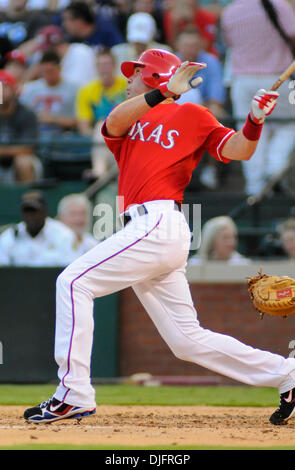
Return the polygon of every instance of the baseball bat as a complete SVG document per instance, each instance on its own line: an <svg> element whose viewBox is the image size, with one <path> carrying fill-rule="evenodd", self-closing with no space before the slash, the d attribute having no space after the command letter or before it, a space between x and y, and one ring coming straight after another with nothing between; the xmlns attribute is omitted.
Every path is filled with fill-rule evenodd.
<svg viewBox="0 0 295 470"><path fill-rule="evenodd" d="M246 201L242 205L232 212L233 218L235 212L238 214L243 211L247 208L256 204L260 202L263 198L282 177L291 167L291 163L289 163L280 173L273 178L267 182L260 192L256 195L251 196L247 197ZM281 86L283 82L291 76L295 71L295 59L287 69L283 72L272 86L270 91L275 91ZM292 166L294 163L292 158L292 160ZM294 158L294 151L293 156Z"/></svg>
<svg viewBox="0 0 295 470"><path fill-rule="evenodd" d="M247 197L247 204L251 206L260 201L263 197L277 182L281 180L281 179L289 168L288 164L287 167L282 170L279 174L269 180L269 181L258 195L252 196ZM290 65L280 76L275 83L271 86L271 91L275 91L281 86L283 82L291 76L295 71L295 59Z"/></svg>
<svg viewBox="0 0 295 470"><path fill-rule="evenodd" d="M285 80L291 76L294 71L295 73L295 59L288 68L284 71L273 85L270 90L272 91L276 91L282 84Z"/></svg>

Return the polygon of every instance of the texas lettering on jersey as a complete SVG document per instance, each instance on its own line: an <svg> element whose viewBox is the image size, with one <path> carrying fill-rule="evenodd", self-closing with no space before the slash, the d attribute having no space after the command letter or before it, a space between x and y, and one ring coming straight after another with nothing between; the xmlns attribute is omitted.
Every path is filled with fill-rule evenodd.
<svg viewBox="0 0 295 470"><path fill-rule="evenodd" d="M198 164L205 150L213 157L219 161L230 162L222 156L222 150L225 143L236 130L222 126L216 118L204 107L190 103L180 104L168 103L153 107L129 128L127 134L117 137L108 136L106 121L102 127L101 131L108 147L114 155L119 167L119 175L118 188L119 196L123 196L122 213L130 204L140 204L150 200L169 199L182 203L184 190L190 181L192 173Z"/></svg>
<svg viewBox="0 0 295 470"><path fill-rule="evenodd" d="M150 123L149 121L142 123L138 121L132 126L129 132L130 140L139 140L142 142L147 142L152 141L157 144L161 145L165 149L170 149L174 147L175 143L175 137L180 136L179 132L175 129L171 129L163 132L164 125L160 124L155 127L151 130L146 128L148 127Z"/></svg>

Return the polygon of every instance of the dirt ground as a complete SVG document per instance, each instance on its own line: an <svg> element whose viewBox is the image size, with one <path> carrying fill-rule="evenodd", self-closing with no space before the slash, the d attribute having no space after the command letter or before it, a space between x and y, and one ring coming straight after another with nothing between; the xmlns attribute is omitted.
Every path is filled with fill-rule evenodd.
<svg viewBox="0 0 295 470"><path fill-rule="evenodd" d="M170 445L241 446L266 446L295 445L295 419L291 419L287 425L281 426L274 426L269 423L268 419L274 408L238 408L194 406L179 407L175 406L98 406L96 415L83 419L80 423L75 419L48 424L33 425L25 422L22 417L24 407L0 406L0 445L12 445L28 443L87 444L118 445L133 445L144 446L148 449L151 445Z"/></svg>

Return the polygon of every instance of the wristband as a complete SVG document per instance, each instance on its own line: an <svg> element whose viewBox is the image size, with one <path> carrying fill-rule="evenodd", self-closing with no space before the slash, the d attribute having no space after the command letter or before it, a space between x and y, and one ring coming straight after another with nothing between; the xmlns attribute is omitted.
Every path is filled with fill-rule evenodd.
<svg viewBox="0 0 295 470"><path fill-rule="evenodd" d="M262 130L263 126L263 123L259 124L255 124L252 120L250 116L249 114L242 130L243 133L246 138L247 139L251 141L255 141L259 140Z"/></svg>
<svg viewBox="0 0 295 470"><path fill-rule="evenodd" d="M144 97L147 103L150 107L153 107L165 100L167 98L157 89L155 89L151 91L144 94Z"/></svg>

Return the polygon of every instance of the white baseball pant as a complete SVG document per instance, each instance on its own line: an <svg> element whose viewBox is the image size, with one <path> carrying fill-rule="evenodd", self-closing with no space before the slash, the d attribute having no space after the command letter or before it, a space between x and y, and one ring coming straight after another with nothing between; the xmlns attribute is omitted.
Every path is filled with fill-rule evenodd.
<svg viewBox="0 0 295 470"><path fill-rule="evenodd" d="M241 382L252 385L278 387L281 393L287 391L295 385L295 359L284 357L250 347L229 336L203 329L199 324L185 275L185 269L190 243L190 231L183 214L174 209L174 201L154 201L144 204L149 213L139 216L136 205L130 208L132 219L124 228L107 239L68 266L57 278L55 359L59 367L58 374L60 381L54 397L69 404L92 408L95 406L95 393L90 381L90 367L94 321L93 316L93 299L132 286L162 337L177 357L197 364Z"/></svg>

